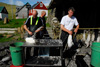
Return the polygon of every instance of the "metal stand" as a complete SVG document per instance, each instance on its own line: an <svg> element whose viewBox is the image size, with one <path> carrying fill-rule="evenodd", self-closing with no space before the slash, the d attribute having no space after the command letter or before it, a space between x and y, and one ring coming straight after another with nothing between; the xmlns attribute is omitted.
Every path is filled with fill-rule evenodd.
<svg viewBox="0 0 100 67"><path fill-rule="evenodd" d="M62 49L63 49L62 41L61 40L52 40L52 39L39 39L39 40L37 40L35 44L26 43L26 41L22 47L23 47L23 57L24 59L23 60L24 61L24 64L25 66L53 66L54 67L54 66L57 66L58 67L58 66L61 66L64 67L63 64L65 64L65 62L63 62L64 59L63 59L63 50ZM60 49L60 56L48 56L48 57L41 56L39 57L38 55L37 57L34 57L30 59L31 61L29 61L27 64L26 60L25 60L27 57L26 57L26 49L27 47L34 47L35 48L35 47L48 47L51 48L51 47L56 47ZM46 62L49 62L49 63ZM38 60L38 61L37 61ZM40 61L39 60L40 60ZM54 62L53 62L54 61ZM40 63L39 63L40 62ZM49 64L50 63L50 64Z"/></svg>

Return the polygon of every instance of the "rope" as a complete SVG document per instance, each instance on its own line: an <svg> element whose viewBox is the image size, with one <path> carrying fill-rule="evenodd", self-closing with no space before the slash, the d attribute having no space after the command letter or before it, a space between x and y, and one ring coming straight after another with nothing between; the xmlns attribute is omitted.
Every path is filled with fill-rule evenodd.
<svg viewBox="0 0 100 67"><path fill-rule="evenodd" d="M100 28L79 28L79 30L84 30L88 29L86 30L92 29L92 30L96 29L100 29ZM74 29L75 29L75 28L74 27Z"/></svg>

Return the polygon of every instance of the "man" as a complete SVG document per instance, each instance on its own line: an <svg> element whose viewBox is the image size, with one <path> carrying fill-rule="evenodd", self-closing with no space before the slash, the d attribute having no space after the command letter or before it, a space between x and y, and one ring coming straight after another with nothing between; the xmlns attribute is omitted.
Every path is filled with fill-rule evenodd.
<svg viewBox="0 0 100 67"><path fill-rule="evenodd" d="M37 17L38 14L36 10L34 10L32 13L33 14L33 17L32 16L27 19L26 23L24 24L24 28L28 32L28 37L31 37L34 33L37 33L36 38L38 39L38 38L40 38L39 32L42 30L42 28L45 28L43 26L44 26L41 20L39 17ZM39 27L41 27L41 29L38 29ZM42 27L41 26L42 26Z"/></svg>
<svg viewBox="0 0 100 67"><path fill-rule="evenodd" d="M49 37L48 32L47 33L46 26L46 18L45 17L46 13L47 12L43 11L42 10L40 18L42 21L44 25L44 28L41 32L42 37L45 33L46 34L48 35L47 37Z"/></svg>
<svg viewBox="0 0 100 67"><path fill-rule="evenodd" d="M38 15L38 14L36 10L35 9L32 13L33 16L29 17L24 25L24 29L28 32L28 37L32 37L36 32L36 39L40 39L41 37L40 36L40 32L44 27L42 26L44 26L40 18L36 16ZM30 56L33 56L33 52L35 57L36 56L38 55L38 48L34 48L34 52L33 51L31 48L32 47L27 48L27 52L25 53L30 53L26 55L29 56L27 58L28 60ZM40 29L39 30L39 28L40 28Z"/></svg>
<svg viewBox="0 0 100 67"><path fill-rule="evenodd" d="M67 39L70 33L71 36L73 33L73 28L75 24L76 27L74 31L76 34L79 28L79 24L76 18L76 17L73 16L73 15L75 11L76 10L72 7L71 6L68 10L68 15L64 16L62 19L60 25L61 23L61 29L62 31L60 39L62 40L63 44L63 51L67 42ZM64 58L64 53L63 56ZM64 65L65 65L65 64L64 63Z"/></svg>
<svg viewBox="0 0 100 67"><path fill-rule="evenodd" d="M41 12L41 16L39 17L41 20L44 26L44 29L41 31L40 32L41 37L43 37L44 33L45 35L46 25L46 21L45 17L46 13L47 12L43 11Z"/></svg>
<svg viewBox="0 0 100 67"><path fill-rule="evenodd" d="M44 34L48 34L47 30L46 29L46 21L45 17L46 13L47 12L43 11L41 12L41 16L39 17L41 20L44 26L44 29L41 31L40 32L41 37L43 37ZM49 56L49 48L47 48L41 47L43 48L38 48L40 49L39 52L39 56Z"/></svg>
<svg viewBox="0 0 100 67"><path fill-rule="evenodd" d="M40 19L41 18L44 25L45 30L46 28L46 21L45 17L46 13L47 12L43 11L41 13Z"/></svg>
<svg viewBox="0 0 100 67"><path fill-rule="evenodd" d="M69 15L64 16L62 19L60 24L61 24L62 33L61 34L61 39L63 42L63 48L64 48L66 43L64 43L68 41L67 40L69 34L72 35L73 33L73 28L75 24L76 27L74 31L76 34L79 28L79 24L76 18L76 17L73 16L73 15L75 11L75 10L72 6L70 9L69 7L68 14Z"/></svg>

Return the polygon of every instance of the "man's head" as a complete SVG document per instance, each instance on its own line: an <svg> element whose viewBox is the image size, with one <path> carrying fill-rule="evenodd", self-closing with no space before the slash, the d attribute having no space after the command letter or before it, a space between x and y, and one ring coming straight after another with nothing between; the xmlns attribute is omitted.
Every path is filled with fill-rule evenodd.
<svg viewBox="0 0 100 67"><path fill-rule="evenodd" d="M68 14L70 17L73 16L73 15L75 11L76 10L72 7L71 6L68 10Z"/></svg>
<svg viewBox="0 0 100 67"><path fill-rule="evenodd" d="M32 13L33 17L36 17L38 14L39 13L35 10L34 9Z"/></svg>
<svg viewBox="0 0 100 67"><path fill-rule="evenodd" d="M41 17L44 17L46 14L46 12L44 11L41 12Z"/></svg>

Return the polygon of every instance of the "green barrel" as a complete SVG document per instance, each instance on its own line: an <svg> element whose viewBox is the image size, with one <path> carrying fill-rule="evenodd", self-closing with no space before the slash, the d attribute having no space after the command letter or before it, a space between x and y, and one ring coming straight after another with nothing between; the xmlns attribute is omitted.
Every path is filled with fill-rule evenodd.
<svg viewBox="0 0 100 67"><path fill-rule="evenodd" d="M21 46L25 43L21 42L18 42L14 43L10 45L10 49L12 60L13 65L18 66L22 65L23 64L22 59L22 47Z"/></svg>
<svg viewBox="0 0 100 67"><path fill-rule="evenodd" d="M100 43L98 42L94 42L93 44L92 42L91 50L92 48L91 59L91 65L95 67L100 67Z"/></svg>

